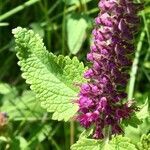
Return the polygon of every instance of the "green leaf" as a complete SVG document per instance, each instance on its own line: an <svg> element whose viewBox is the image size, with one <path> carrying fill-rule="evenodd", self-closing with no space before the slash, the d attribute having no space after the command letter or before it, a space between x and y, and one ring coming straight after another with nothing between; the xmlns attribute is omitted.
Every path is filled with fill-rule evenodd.
<svg viewBox="0 0 150 150"><path fill-rule="evenodd" d="M132 150L130 149L134 150L137 150L134 144L132 144L129 138L120 136L115 136L117 137L113 137L111 141L105 140L106 139L102 140L104 141L100 140L89 139L85 137L83 139L83 137L79 139L79 141L73 145L71 146L71 150Z"/></svg>
<svg viewBox="0 0 150 150"><path fill-rule="evenodd" d="M150 116L150 109L148 97L145 101L144 105L140 107L142 108L141 109L137 114L138 118L140 119L144 119Z"/></svg>
<svg viewBox="0 0 150 150"><path fill-rule="evenodd" d="M24 28L19 27L15 29L14 28L13 33L16 39L15 41L16 43L17 56L19 59L19 64L23 72L22 76L25 78L27 83L31 84L31 88L36 94L37 99L39 99L43 108L47 109L48 112L53 112L53 120L63 120L67 121L78 111L78 107L73 101L77 99L79 89L74 85L77 83L84 82L82 75L84 71L84 67L83 63L79 63L78 59L75 57L71 60L69 57L59 56L58 57L48 52L44 46L42 39L36 34L32 30L28 30Z"/></svg>
<svg viewBox="0 0 150 150"><path fill-rule="evenodd" d="M78 0L62 0L68 5L73 5L74 4L79 5L80 3L80 1Z"/></svg>
<svg viewBox="0 0 150 150"><path fill-rule="evenodd" d="M13 150L32 150L27 146L28 144L25 138L21 136L17 136L15 137L14 137L10 144L10 149Z"/></svg>
<svg viewBox="0 0 150 150"><path fill-rule="evenodd" d="M0 136L0 141L8 142L8 139L4 136Z"/></svg>
<svg viewBox="0 0 150 150"><path fill-rule="evenodd" d="M150 115L149 106L148 97L145 101L145 103L139 108L141 108L139 112L136 113L136 114L138 118L138 119L142 120L142 123L140 124L138 124L138 128L134 128L135 126L133 128L133 124L135 125L137 124L136 120L132 120L130 125L125 128L125 136L129 137L132 141L132 142L136 144L140 139L142 135L147 133L148 131L149 133L150 128L149 123L150 125Z"/></svg>
<svg viewBox="0 0 150 150"><path fill-rule="evenodd" d="M134 114L136 113L132 114L132 116L128 119L122 121L122 124L126 125L124 126L129 126L129 125L135 128L139 127L137 126L143 123L142 122L139 118L138 118L136 114Z"/></svg>
<svg viewBox="0 0 150 150"><path fill-rule="evenodd" d="M90 136L91 134L92 136L93 130L92 126L91 128L87 129L86 129L80 134L79 138L86 138Z"/></svg>
<svg viewBox="0 0 150 150"><path fill-rule="evenodd" d="M4 95L9 93L13 91L11 90L15 90L16 89L12 89L10 85L6 83L0 83L0 94Z"/></svg>
<svg viewBox="0 0 150 150"><path fill-rule="evenodd" d="M91 139L85 138L81 138L78 142L77 140L77 144L76 142L75 144L71 146L71 150L101 150L102 142L103 141Z"/></svg>
<svg viewBox="0 0 150 150"><path fill-rule="evenodd" d="M141 140L140 141L137 145L138 145L138 149L141 150L150 150L150 133L146 135L145 134L141 136Z"/></svg>
<svg viewBox="0 0 150 150"><path fill-rule="evenodd" d="M39 103L37 103L35 96L35 94L31 91L24 91L22 95L21 96L15 95L17 96L12 98L9 93L3 97L5 98L1 99L3 100L3 105L1 107L1 111L8 113L9 119L16 120L26 120L30 119L34 120L39 118L39 119L43 117L44 111L44 110L40 108Z"/></svg>
<svg viewBox="0 0 150 150"><path fill-rule="evenodd" d="M126 137L118 136L114 137L109 143L109 150L137 150L134 144L132 144L130 139Z"/></svg>
<svg viewBox="0 0 150 150"><path fill-rule="evenodd" d="M150 69L150 61L149 63L148 61L144 63L143 66L148 69Z"/></svg>
<svg viewBox="0 0 150 150"><path fill-rule="evenodd" d="M32 28L34 32L38 34L42 37L44 37L44 31L40 24L41 23L35 22L34 22L30 24L31 29Z"/></svg>
<svg viewBox="0 0 150 150"><path fill-rule="evenodd" d="M82 4L80 3L85 4L89 2L93 0L64 0L62 1L66 3L66 5L75 5L73 4L77 5L79 5Z"/></svg>
<svg viewBox="0 0 150 150"><path fill-rule="evenodd" d="M77 54L81 47L86 37L86 32L88 25L88 18L85 16L78 13L73 13L73 14L68 16L67 21L67 29L68 41L68 45L69 49L72 54Z"/></svg>

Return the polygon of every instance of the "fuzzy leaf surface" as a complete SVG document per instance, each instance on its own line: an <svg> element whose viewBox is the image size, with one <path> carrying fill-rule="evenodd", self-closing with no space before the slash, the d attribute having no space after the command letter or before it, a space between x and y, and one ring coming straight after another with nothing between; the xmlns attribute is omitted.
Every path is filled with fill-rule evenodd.
<svg viewBox="0 0 150 150"><path fill-rule="evenodd" d="M78 139L80 140L76 142L78 143L75 143L73 146L72 144L71 150L100 150L102 147L102 142L98 140L91 139L85 138L80 138L82 139Z"/></svg>
<svg viewBox="0 0 150 150"><path fill-rule="evenodd" d="M138 150L137 149L134 144L132 144L130 139L126 137L118 136L114 137L109 143L109 150L132 150L130 149L134 150Z"/></svg>
<svg viewBox="0 0 150 150"><path fill-rule="evenodd" d="M132 144L129 138L120 136L115 136L117 137L111 138L113 139L109 141L105 141L99 140L89 139L85 137L80 138L78 142L73 145L72 144L71 150L86 150L84 149L89 150L132 150L130 149L135 150L137 150L134 144Z"/></svg>
<svg viewBox="0 0 150 150"><path fill-rule="evenodd" d="M13 33L15 37L17 56L19 60L19 64L23 73L22 75L26 80L27 83L31 85L31 89L35 92L36 96L41 102L42 107L53 113L52 119L57 120L62 120L66 121L70 119L78 110L78 106L72 102L77 99L78 89L74 84L84 82L82 75L84 71L84 65L78 61L79 60L75 57L71 60L69 57L59 56L58 57L53 54L48 52L45 47L42 40L39 35L34 33L32 30L28 30L24 28L19 27L15 29L14 28Z"/></svg>

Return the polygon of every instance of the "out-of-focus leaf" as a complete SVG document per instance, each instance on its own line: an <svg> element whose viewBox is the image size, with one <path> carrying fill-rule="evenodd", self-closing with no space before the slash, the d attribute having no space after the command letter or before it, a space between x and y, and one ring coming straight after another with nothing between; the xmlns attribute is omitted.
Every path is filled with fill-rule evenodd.
<svg viewBox="0 0 150 150"><path fill-rule="evenodd" d="M46 139L48 137L50 137L53 132L50 124L41 124L43 123L36 125L36 128L34 128L34 125L31 126L30 135L28 138L28 142L27 146L31 148L32 149L36 148L35 147L36 142L38 141L40 143Z"/></svg>
<svg viewBox="0 0 150 150"><path fill-rule="evenodd" d="M68 16L67 19L67 31L68 41L68 45L69 49L72 54L77 54L79 51L86 37L86 32L88 25L88 18L84 15L82 15L78 13L73 13L73 14Z"/></svg>
<svg viewBox="0 0 150 150"><path fill-rule="evenodd" d="M145 68L150 69L150 62L145 62L144 65Z"/></svg>
<svg viewBox="0 0 150 150"><path fill-rule="evenodd" d="M80 5L81 2L83 5L83 3L87 3L93 0L64 0L62 1L66 3L66 5Z"/></svg>
<svg viewBox="0 0 150 150"><path fill-rule="evenodd" d="M44 31L40 24L41 23L38 23L34 22L36 23L31 23L30 25L34 32L38 34L42 37L44 37Z"/></svg>
<svg viewBox="0 0 150 150"><path fill-rule="evenodd" d="M146 14L150 13L150 5L149 7L145 7L145 9L143 10L145 14Z"/></svg>
<svg viewBox="0 0 150 150"><path fill-rule="evenodd" d="M0 136L0 141L8 142L8 139L6 137L2 136Z"/></svg>
<svg viewBox="0 0 150 150"><path fill-rule="evenodd" d="M68 5L73 5L74 4L79 5L80 3L80 1L78 0L62 0Z"/></svg>
<svg viewBox="0 0 150 150"><path fill-rule="evenodd" d="M5 83L0 83L0 94L4 95L10 93L12 90L11 86Z"/></svg>
<svg viewBox="0 0 150 150"><path fill-rule="evenodd" d="M27 146L27 142L22 136L18 136L14 138L13 138L10 145L10 149L13 150L32 150Z"/></svg>
<svg viewBox="0 0 150 150"><path fill-rule="evenodd" d="M2 113L3 112L6 112L8 114L9 118L10 119L21 120L26 119L26 117L34 119L33 118L43 117L42 116L44 112L42 108L40 106L35 97L35 94L31 91L24 91L24 92L21 96L17 96L13 99L10 97L6 95L5 98L5 99L1 108Z"/></svg>

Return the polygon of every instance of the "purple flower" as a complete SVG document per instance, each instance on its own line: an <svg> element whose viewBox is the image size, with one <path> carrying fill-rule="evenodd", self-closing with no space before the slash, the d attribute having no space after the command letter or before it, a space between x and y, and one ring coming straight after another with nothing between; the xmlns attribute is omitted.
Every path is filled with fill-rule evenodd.
<svg viewBox="0 0 150 150"><path fill-rule="evenodd" d="M139 23L139 19L137 15L138 11L142 8L142 5L132 2L132 0L101 0L98 5L101 11L98 15L95 20L95 27L92 32L93 38L93 43L91 46L91 51L87 55L87 60L91 62L92 66L84 74L84 78L88 79L88 83L81 85L79 97L77 101L79 108L77 119L83 127L88 128L92 125L95 129L93 134L93 138L99 139L100 138L104 138L104 128L110 126L111 126L110 134L118 134L123 132L120 126L121 119L122 120L130 117L135 110L130 102L123 103L123 99L127 97L127 95L124 91L129 77L128 70L132 63L129 56L134 51L133 40L134 35L137 30L137 24Z"/></svg>
<svg viewBox="0 0 150 150"><path fill-rule="evenodd" d="M78 116L77 119L78 120L80 121L80 124L86 128L90 127L90 126L93 122L97 122L97 121L99 117L99 112L97 111L93 111L95 112L89 112Z"/></svg>

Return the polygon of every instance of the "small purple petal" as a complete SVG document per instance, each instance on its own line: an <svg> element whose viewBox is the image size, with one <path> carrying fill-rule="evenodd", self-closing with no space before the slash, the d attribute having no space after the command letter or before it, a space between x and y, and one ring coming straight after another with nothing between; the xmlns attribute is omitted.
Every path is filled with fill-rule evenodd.
<svg viewBox="0 0 150 150"><path fill-rule="evenodd" d="M91 69L87 70L84 74L84 77L88 79L89 78L91 78L94 74L93 70Z"/></svg>

